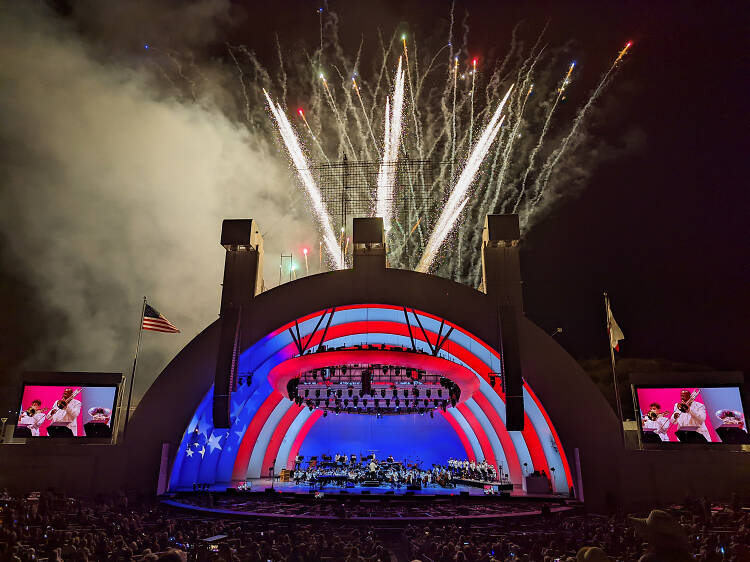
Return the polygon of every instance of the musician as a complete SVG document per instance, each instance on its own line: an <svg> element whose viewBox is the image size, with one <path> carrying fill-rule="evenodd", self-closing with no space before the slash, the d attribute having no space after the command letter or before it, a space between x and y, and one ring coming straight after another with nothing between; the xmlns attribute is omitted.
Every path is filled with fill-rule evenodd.
<svg viewBox="0 0 750 562"><path fill-rule="evenodd" d="M706 412L705 405L692 398L689 390L683 389L680 393L680 402L675 403L674 408L674 412L672 417L673 421L677 423L679 429L688 428L697 428L696 431L705 437L707 442L711 442L711 438L705 423L706 419Z"/></svg>
<svg viewBox="0 0 750 562"><path fill-rule="evenodd" d="M643 419L643 430L653 431L663 441L669 441L668 431L670 423L669 416L665 413L661 411L661 407L659 403L654 402L649 405L649 411Z"/></svg>
<svg viewBox="0 0 750 562"><path fill-rule="evenodd" d="M56 402L53 410L54 412L51 418L52 424L64 424L71 429L73 436L77 436L77 419L80 413L82 402L72 397L74 392L72 388L66 388L61 399Z"/></svg>
<svg viewBox="0 0 750 562"><path fill-rule="evenodd" d="M111 417L111 410L107 408L101 407L93 407L88 410L89 416L91 416L93 422L100 423L109 424Z"/></svg>
<svg viewBox="0 0 750 562"><path fill-rule="evenodd" d="M31 403L30 407L21 414L18 425L22 427L27 427L30 429L32 436L38 437L40 434L39 428L45 422L45 415L41 410L41 401L38 399L34 399Z"/></svg>

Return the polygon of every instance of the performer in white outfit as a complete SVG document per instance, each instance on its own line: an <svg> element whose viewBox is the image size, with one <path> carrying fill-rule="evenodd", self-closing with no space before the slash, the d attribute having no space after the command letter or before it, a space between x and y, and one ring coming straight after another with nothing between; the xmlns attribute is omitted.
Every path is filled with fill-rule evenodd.
<svg viewBox="0 0 750 562"><path fill-rule="evenodd" d="M643 429L647 431L652 431L658 435L662 441L669 441L668 431L670 424L670 420L668 414L661 411L661 405L655 402L650 404L650 409L646 416L643 419Z"/></svg>
<svg viewBox="0 0 750 562"><path fill-rule="evenodd" d="M705 437L707 442L711 442L711 438L706 426L706 406L693 398L691 404L691 392L687 390L682 390L680 394L680 402L674 404L674 410L673 419L677 424L679 429L694 429L699 433Z"/></svg>
<svg viewBox="0 0 750 562"><path fill-rule="evenodd" d="M45 420L45 415L41 410L41 400L36 399L31 402L30 407L21 414L18 424L21 427L27 427L31 432L32 436L37 437L40 435L39 429Z"/></svg>
<svg viewBox="0 0 750 562"><path fill-rule="evenodd" d="M74 393L73 389L65 388L62 399L56 402L51 418L52 424L64 424L71 429L73 436L77 436L77 419L81 410L81 401L72 397Z"/></svg>

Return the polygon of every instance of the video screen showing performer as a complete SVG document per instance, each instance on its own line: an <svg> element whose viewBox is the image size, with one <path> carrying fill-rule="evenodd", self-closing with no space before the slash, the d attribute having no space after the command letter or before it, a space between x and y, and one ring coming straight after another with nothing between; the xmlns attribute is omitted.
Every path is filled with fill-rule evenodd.
<svg viewBox="0 0 750 562"><path fill-rule="evenodd" d="M117 386L84 386L26 385L22 394L20 412L14 433L14 437L111 437L112 432L111 421L117 390Z"/></svg>
<svg viewBox="0 0 750 562"><path fill-rule="evenodd" d="M713 443L750 444L750 440L745 423L743 406L739 387L722 387L636 388L636 395L640 413L643 442Z"/></svg>

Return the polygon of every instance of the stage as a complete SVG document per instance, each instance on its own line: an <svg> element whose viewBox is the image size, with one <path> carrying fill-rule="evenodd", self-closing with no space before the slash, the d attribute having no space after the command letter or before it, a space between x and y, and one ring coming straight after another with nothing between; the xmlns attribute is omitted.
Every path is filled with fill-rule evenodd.
<svg viewBox="0 0 750 562"><path fill-rule="evenodd" d="M495 518L535 516L573 511L579 504L557 495L529 495L522 491L492 495L479 488L461 485L454 488L429 487L418 490L385 486L368 487L358 486L354 487L326 486L322 489L303 484L272 482L266 478L251 480L249 489L221 486L210 486L205 491L182 490L162 499L162 503L178 509L214 516L247 519L263 518L281 520L346 520L352 522L383 522L406 521L414 523L436 520L490 520Z"/></svg>

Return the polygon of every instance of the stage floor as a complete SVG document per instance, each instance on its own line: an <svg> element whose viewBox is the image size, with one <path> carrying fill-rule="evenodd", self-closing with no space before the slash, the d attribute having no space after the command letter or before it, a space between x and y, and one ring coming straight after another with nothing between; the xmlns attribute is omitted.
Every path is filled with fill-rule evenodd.
<svg viewBox="0 0 750 562"><path fill-rule="evenodd" d="M320 486L300 483L273 481L269 478L249 479L247 486L243 491L252 492L262 492L271 488L280 493L293 493L307 495L319 490L327 494L338 495L342 494L363 495L388 495L403 496L407 495L412 496L456 496L462 493L472 496L485 496L483 488L459 484L452 488L445 488L431 485L418 490L408 490L406 486L394 487L389 485L373 486L352 486L326 485L321 488ZM505 497L536 499L561 499L562 496L551 494L528 494L523 490L505 490ZM210 485L208 489L213 492L224 492L232 488L239 489L239 483L226 484L226 483ZM194 492L192 488L184 487L171 490L171 492Z"/></svg>

